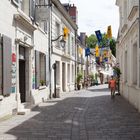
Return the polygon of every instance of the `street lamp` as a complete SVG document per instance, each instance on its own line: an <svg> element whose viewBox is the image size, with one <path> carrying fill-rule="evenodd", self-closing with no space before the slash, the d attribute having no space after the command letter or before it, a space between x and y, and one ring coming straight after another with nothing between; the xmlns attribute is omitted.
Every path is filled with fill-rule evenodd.
<svg viewBox="0 0 140 140"><path fill-rule="evenodd" d="M64 35L62 35L58 36L56 39L52 39L51 42L52 42L56 41L60 39L61 36L63 38L60 40L60 44L62 48L64 48L66 43L66 41L64 39Z"/></svg>

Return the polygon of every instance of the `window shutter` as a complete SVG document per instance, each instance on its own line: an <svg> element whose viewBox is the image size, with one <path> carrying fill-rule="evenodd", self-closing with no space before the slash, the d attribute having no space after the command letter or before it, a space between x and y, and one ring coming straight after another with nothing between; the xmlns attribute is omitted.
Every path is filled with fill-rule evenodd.
<svg viewBox="0 0 140 140"><path fill-rule="evenodd" d="M49 82L50 81L49 78L50 73L49 66L49 55L47 53L46 58L46 81Z"/></svg>
<svg viewBox="0 0 140 140"><path fill-rule="evenodd" d="M2 58L3 62L3 74L2 72L3 76L3 95L5 95L5 96L10 94L11 92L11 78L12 62L11 58L12 50L12 42L11 38L7 37L8 36L3 35L3 47L2 51L3 55L3 60Z"/></svg>
<svg viewBox="0 0 140 140"><path fill-rule="evenodd" d="M40 52L35 50L35 88L38 88L40 84Z"/></svg>
<svg viewBox="0 0 140 140"><path fill-rule="evenodd" d="M0 96L2 93L2 38L0 33Z"/></svg>
<svg viewBox="0 0 140 140"><path fill-rule="evenodd" d="M35 18L35 0L30 0L30 16L33 21Z"/></svg>

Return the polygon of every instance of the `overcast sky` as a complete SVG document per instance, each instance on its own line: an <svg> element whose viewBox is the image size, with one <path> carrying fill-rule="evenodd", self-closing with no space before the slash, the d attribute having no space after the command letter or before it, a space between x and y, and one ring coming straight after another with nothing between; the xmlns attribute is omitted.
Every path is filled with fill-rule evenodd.
<svg viewBox="0 0 140 140"><path fill-rule="evenodd" d="M97 30L101 30L102 33L106 32L107 28L107 26L111 25L112 27L112 31L113 35L116 39L117 36L119 23L119 17L118 8L115 4L116 0L59 0L63 3L67 3L70 2L71 4L75 4L77 8L78 12L78 23L79 31L77 32L86 32L87 35L94 34L95 31Z"/></svg>

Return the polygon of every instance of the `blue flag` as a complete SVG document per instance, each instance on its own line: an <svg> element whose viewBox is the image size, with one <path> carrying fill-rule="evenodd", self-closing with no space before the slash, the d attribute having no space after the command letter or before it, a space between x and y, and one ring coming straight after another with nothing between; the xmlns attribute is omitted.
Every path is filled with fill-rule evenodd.
<svg viewBox="0 0 140 140"><path fill-rule="evenodd" d="M90 54L90 48L86 48L85 51L85 56L91 55Z"/></svg>
<svg viewBox="0 0 140 140"><path fill-rule="evenodd" d="M99 30L95 31L95 32L98 42L101 42L102 40L102 35L100 31L101 30Z"/></svg>

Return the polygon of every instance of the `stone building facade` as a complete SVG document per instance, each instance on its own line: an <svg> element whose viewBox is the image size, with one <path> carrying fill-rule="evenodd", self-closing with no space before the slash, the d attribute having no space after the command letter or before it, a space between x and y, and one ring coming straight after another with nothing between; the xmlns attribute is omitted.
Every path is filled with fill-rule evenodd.
<svg viewBox="0 0 140 140"><path fill-rule="evenodd" d="M117 46L117 53L116 51L117 56L117 60L121 69L122 74L121 75L121 81L120 86L121 94L131 103L138 109L140 110L140 56L139 37L139 27L140 23L139 16L139 1L137 0L117 0L116 3L116 4L119 8L120 18L120 23L118 35Z"/></svg>
<svg viewBox="0 0 140 140"><path fill-rule="evenodd" d="M30 107L48 99L50 95L54 90L54 75L53 64L56 63L57 68L56 87L57 85L62 92L74 90L75 76L75 35L77 30L77 26L75 24L71 19L68 14L64 9L60 1L50 0L51 1L45 0L46 1L38 0L2 0L0 6L0 68L0 118L8 114L19 113L25 113L29 111L26 106ZM63 27L68 27L69 31L68 39L66 41L66 46L64 50L58 45L60 41L52 42L52 40L59 35L63 34Z"/></svg>

